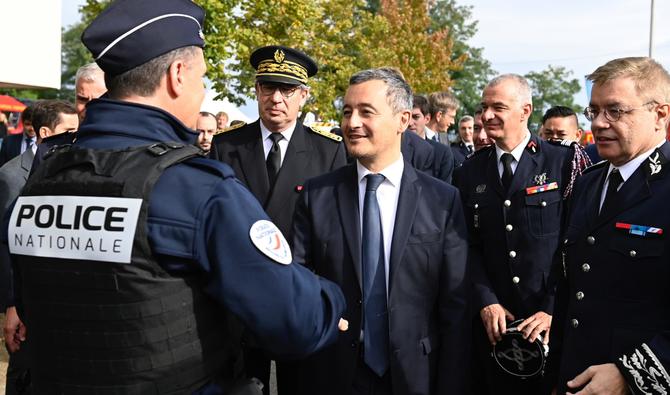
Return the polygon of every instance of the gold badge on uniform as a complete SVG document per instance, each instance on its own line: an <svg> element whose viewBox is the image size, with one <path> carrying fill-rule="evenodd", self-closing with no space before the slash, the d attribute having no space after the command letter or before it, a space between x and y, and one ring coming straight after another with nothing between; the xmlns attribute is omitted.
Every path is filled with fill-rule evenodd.
<svg viewBox="0 0 670 395"><path fill-rule="evenodd" d="M281 63L284 61L285 57L285 56L284 52L280 49L279 49L275 51L274 55L274 59L277 63Z"/></svg>

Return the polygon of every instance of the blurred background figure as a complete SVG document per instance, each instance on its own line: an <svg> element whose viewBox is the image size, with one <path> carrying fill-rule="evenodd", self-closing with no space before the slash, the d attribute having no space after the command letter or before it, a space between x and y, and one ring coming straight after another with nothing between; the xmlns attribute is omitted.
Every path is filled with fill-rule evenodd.
<svg viewBox="0 0 670 395"><path fill-rule="evenodd" d="M30 148L35 154L36 146L36 134L32 124L32 107L28 106L21 114L21 117L23 125L23 133L20 134L8 135L3 141L2 147L0 147L0 166L4 165L8 161L21 154Z"/></svg>
<svg viewBox="0 0 670 395"><path fill-rule="evenodd" d="M571 108L564 106L555 106L546 111L542 119L542 124L540 136L545 140L566 140L579 142L582 136L583 132L579 125L576 113Z"/></svg>
<svg viewBox="0 0 670 395"><path fill-rule="evenodd" d="M221 131L225 129L228 125L229 117L227 113L222 111L221 111L216 114L217 129Z"/></svg>
<svg viewBox="0 0 670 395"><path fill-rule="evenodd" d="M475 112L473 122L473 140L475 152L481 149L494 144L494 140L488 136L483 124L482 119L482 111L481 107L478 107Z"/></svg>
<svg viewBox="0 0 670 395"><path fill-rule="evenodd" d="M86 104L92 100L101 96L107 91L104 78L104 73L96 63L89 63L79 68L76 73L75 78L75 107L78 114L80 122L82 122L85 116L86 110Z"/></svg>
<svg viewBox="0 0 670 395"><path fill-rule="evenodd" d="M198 139L196 145L202 149L207 154L210 150L213 137L217 130L218 123L218 119L214 114L204 111L199 113L196 125L196 130L199 134Z"/></svg>

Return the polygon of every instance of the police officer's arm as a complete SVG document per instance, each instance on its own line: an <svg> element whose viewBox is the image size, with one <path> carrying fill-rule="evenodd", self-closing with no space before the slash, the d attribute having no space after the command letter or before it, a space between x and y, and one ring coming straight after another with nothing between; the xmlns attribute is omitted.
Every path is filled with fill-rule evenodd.
<svg viewBox="0 0 670 395"><path fill-rule="evenodd" d="M440 342L438 368L438 394L464 394L468 392L469 380L471 333L471 319L469 315L469 299L471 288L467 260L468 247L467 240L467 231L461 202L458 193L445 198L451 200L451 205L448 209L449 218L443 232L444 238L442 263L440 274L438 304Z"/></svg>
<svg viewBox="0 0 670 395"><path fill-rule="evenodd" d="M293 263L285 265L272 260L251 242L250 231L253 224L260 220L269 220L254 196L235 179L227 178L219 181L212 196L203 209L203 224L199 231L203 233L196 238L196 250L207 254L197 258L208 273L206 291L240 318L243 323L257 336L261 344L270 352L284 356L304 356L321 348L335 340L338 332L338 322L345 307L344 295L336 284L316 276L303 266Z"/></svg>

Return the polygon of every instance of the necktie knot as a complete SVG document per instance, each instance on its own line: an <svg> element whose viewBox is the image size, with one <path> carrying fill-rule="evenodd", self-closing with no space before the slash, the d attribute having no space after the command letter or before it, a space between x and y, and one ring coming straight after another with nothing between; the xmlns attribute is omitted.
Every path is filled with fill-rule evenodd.
<svg viewBox="0 0 670 395"><path fill-rule="evenodd" d="M283 135L280 133L270 133L269 138L273 143L273 145L278 143L282 138L283 140Z"/></svg>
<svg viewBox="0 0 670 395"><path fill-rule="evenodd" d="M511 166L512 161L513 163L514 157L509 153L504 153L501 155L501 159L500 159L504 166Z"/></svg>
<svg viewBox="0 0 670 395"><path fill-rule="evenodd" d="M368 191L375 192L383 181L385 180L385 176L384 176L380 174L369 174L365 177L367 178L366 191Z"/></svg>
<svg viewBox="0 0 670 395"><path fill-rule="evenodd" d="M623 183L623 179L618 169L614 168L610 173L608 177L609 182L610 186L608 186L608 189L613 188L615 192L618 191L619 186Z"/></svg>

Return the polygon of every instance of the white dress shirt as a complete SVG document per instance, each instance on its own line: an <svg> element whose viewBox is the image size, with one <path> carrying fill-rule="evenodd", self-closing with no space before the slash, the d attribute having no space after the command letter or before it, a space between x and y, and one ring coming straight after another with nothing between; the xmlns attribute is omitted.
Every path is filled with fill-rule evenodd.
<svg viewBox="0 0 670 395"><path fill-rule="evenodd" d="M391 248L399 194L401 180L404 168L404 162L401 154L398 159L390 165L378 173L383 175L385 179L380 185L377 190L376 195L379 206L381 219L381 225L383 241L387 296L388 298L388 291L389 269ZM359 200L359 223L362 236L362 229L364 202L367 180L364 176L373 173L357 161L357 165Z"/></svg>
<svg viewBox="0 0 670 395"><path fill-rule="evenodd" d="M609 184L609 176L613 169L618 169L623 180L623 182L618 186L617 192L623 185L645 160L659 147L666 141L662 141L662 142L650 150L647 151L638 156L621 166L617 167L610 163L604 185L601 194L599 206L601 210L605 199L607 188Z"/></svg>
<svg viewBox="0 0 670 395"><path fill-rule="evenodd" d="M296 122L293 122L289 127L279 133L284 137L278 143L280 150L280 157L281 159L280 164L282 164L286 154L288 145L296 126ZM273 144L273 141L269 137L272 132L265 126L261 119L260 124L264 152L264 156L266 161Z"/></svg>
<svg viewBox="0 0 670 395"><path fill-rule="evenodd" d="M529 142L531 137L528 131L525 137L520 144L515 147L510 153L514 159L511 164L512 174L514 174L518 165L524 150ZM502 178L504 167L500 159L501 159L502 154L507 152L495 145L497 161L497 165L499 172L499 176Z"/></svg>
<svg viewBox="0 0 670 395"><path fill-rule="evenodd" d="M435 135L436 137L436 132L435 132L426 126L425 128L424 126L424 131L426 139L431 140L436 140Z"/></svg>

